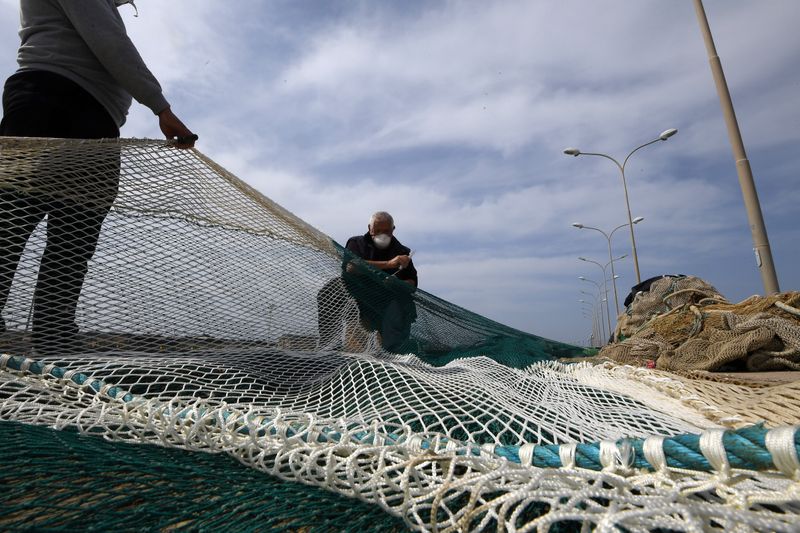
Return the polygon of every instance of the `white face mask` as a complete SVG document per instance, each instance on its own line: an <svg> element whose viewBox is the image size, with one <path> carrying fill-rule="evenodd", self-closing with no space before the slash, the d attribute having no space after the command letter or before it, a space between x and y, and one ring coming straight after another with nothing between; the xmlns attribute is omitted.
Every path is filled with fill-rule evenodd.
<svg viewBox="0 0 800 533"><path fill-rule="evenodd" d="M387 248L391 242L391 236L384 234L379 234L371 237L377 248L382 250Z"/></svg>

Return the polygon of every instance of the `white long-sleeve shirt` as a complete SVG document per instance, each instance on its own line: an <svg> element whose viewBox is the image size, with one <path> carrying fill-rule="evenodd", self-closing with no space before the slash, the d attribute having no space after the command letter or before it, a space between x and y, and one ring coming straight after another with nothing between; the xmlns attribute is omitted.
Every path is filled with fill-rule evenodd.
<svg viewBox="0 0 800 533"><path fill-rule="evenodd" d="M161 86L145 64L137 50L127 35L125 27L114 0L20 0L21 44L18 53L19 71L44 70L61 75L75 82L97 99L107 110L118 126L123 126L133 98L157 114L170 106L162 93Z"/></svg>

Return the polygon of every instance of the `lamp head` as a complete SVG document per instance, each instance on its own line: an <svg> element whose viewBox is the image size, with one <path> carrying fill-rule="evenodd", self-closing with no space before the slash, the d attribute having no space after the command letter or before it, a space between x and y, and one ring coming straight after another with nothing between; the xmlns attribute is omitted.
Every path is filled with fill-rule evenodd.
<svg viewBox="0 0 800 533"><path fill-rule="evenodd" d="M639 217L634 218L632 221L633 224L637 224L645 219L644 218L644 217L639 216Z"/></svg>
<svg viewBox="0 0 800 533"><path fill-rule="evenodd" d="M665 141L672 136L676 134L678 130L674 128L673 128L666 130L660 134L659 139L663 141Z"/></svg>
<svg viewBox="0 0 800 533"><path fill-rule="evenodd" d="M583 276L579 276L578 280L579 279L581 280L585 280L587 279Z"/></svg>
<svg viewBox="0 0 800 533"><path fill-rule="evenodd" d="M575 222L571 224L573 225L571 226L578 228L578 229L582 229L584 226L583 224L576 222Z"/></svg>
<svg viewBox="0 0 800 533"><path fill-rule="evenodd" d="M563 153L567 155L577 156L581 154L580 150L576 148L572 147L566 148L568 149L563 150Z"/></svg>
<svg viewBox="0 0 800 533"><path fill-rule="evenodd" d="M578 257L579 260L584 261L589 261L586 258L582 257Z"/></svg>

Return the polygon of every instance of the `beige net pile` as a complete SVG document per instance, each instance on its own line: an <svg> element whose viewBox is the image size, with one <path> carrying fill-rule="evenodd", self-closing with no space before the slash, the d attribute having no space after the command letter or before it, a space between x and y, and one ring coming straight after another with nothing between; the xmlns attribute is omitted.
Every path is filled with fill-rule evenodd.
<svg viewBox="0 0 800 533"><path fill-rule="evenodd" d="M715 288L697 277L665 277L654 282L649 291L639 293L619 321L615 337L622 341L604 347L598 355L616 362L673 371L702 370L800 370L800 293L792 292L766 297L753 296L737 304L728 303Z"/></svg>

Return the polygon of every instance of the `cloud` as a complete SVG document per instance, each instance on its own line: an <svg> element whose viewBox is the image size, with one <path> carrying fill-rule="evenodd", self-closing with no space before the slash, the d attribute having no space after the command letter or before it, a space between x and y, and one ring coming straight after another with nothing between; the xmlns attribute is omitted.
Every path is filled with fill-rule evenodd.
<svg viewBox="0 0 800 533"><path fill-rule="evenodd" d="M199 149L273 199L340 242L364 230L370 212L389 209L398 220L398 237L417 251L422 288L515 327L562 340L586 338L591 328L580 316L578 275L600 277L599 268L576 261L579 255L599 259L608 256L607 241L595 232L570 227L575 220L607 231L628 221L618 168L603 158L565 156L560 152L569 145L623 159L630 150L674 126L679 135L636 152L625 169L633 215L646 217L635 229L643 276L674 272L703 275L731 298L761 291L735 166L707 57L691 3L652 0L587 2L581 0L541 1L364 3L239 3L139 0L139 19L123 8L129 32L181 118L200 135ZM796 67L800 36L795 30L800 4L790 0L759 3L732 0L705 4L756 179L784 290L800 285L796 183L800 72ZM161 137L149 110L134 105L123 135ZM16 27L16 2L0 1L0 21L9 52ZM613 236L614 254L630 253L630 235L624 227ZM625 287L635 282L630 256L618 264ZM1 65L13 72L12 52Z"/></svg>

